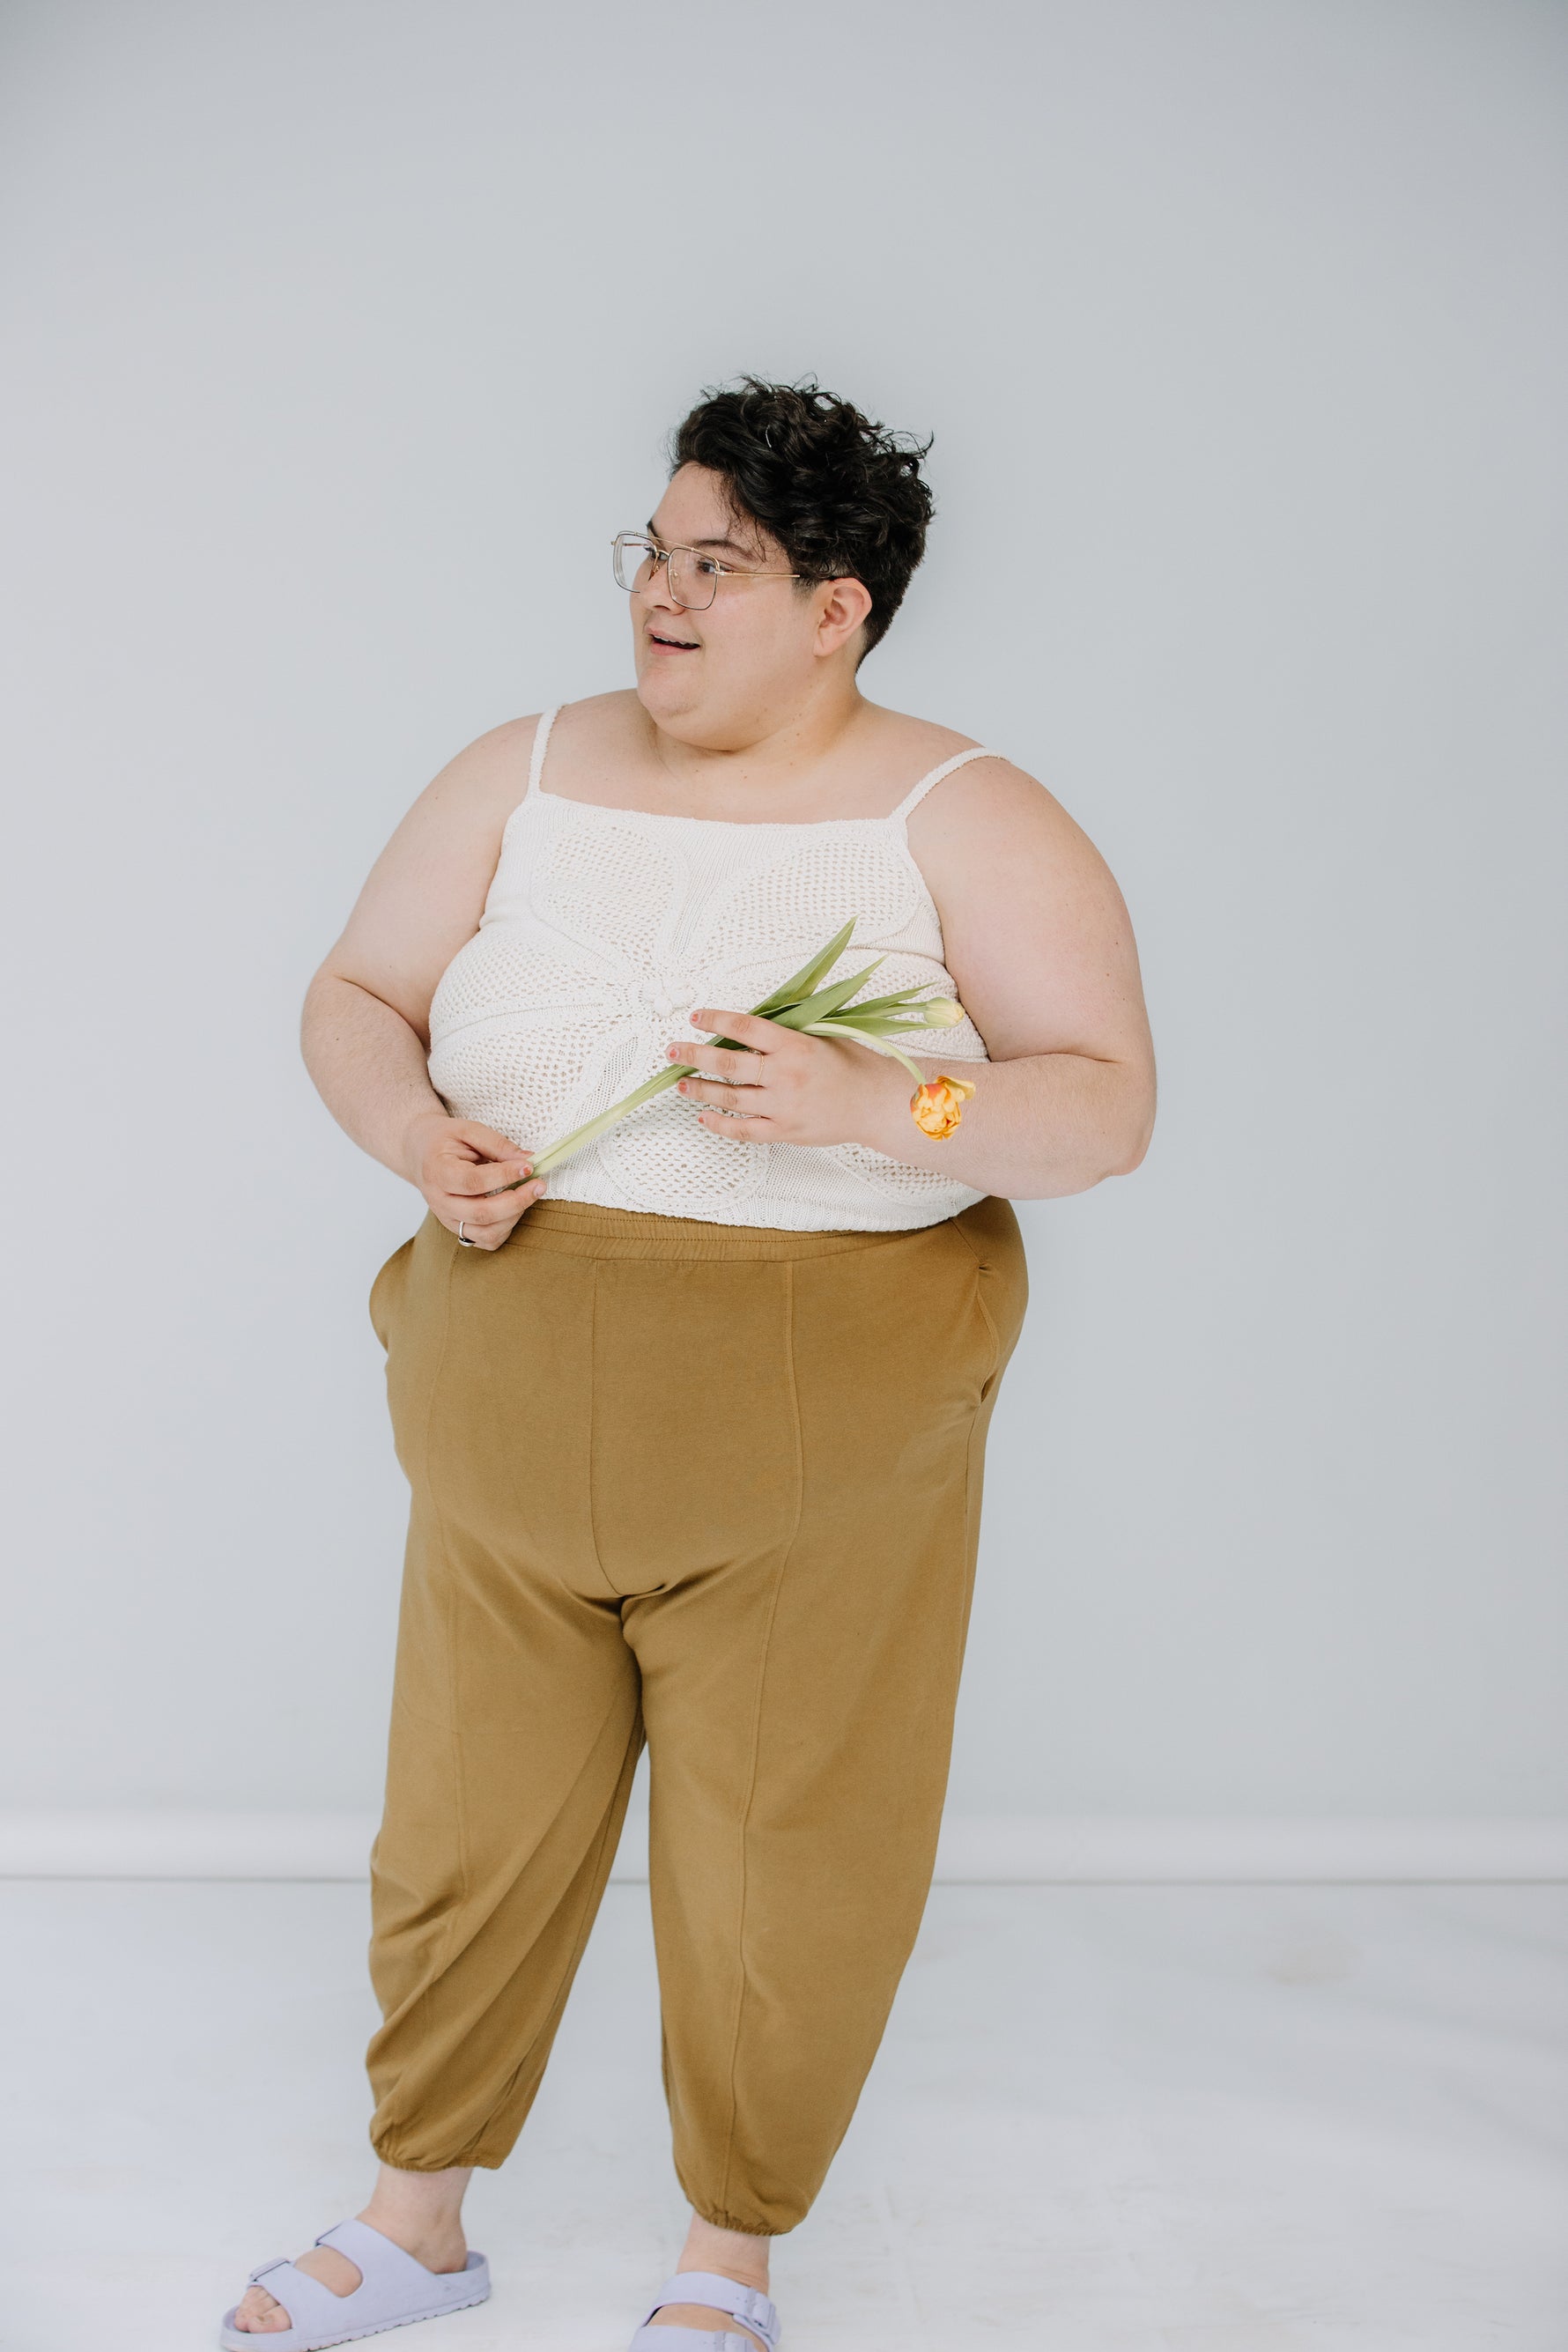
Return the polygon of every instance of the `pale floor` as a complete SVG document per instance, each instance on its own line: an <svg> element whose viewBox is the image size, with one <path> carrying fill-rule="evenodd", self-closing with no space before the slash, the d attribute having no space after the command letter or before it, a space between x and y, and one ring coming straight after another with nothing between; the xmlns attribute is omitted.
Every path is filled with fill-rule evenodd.
<svg viewBox="0 0 1568 2352"><path fill-rule="evenodd" d="M788 2352L1563 2352L1568 2337L1568 1886L939 1886L858 2114L808 2221L773 2252ZM11 2047L0 2074L8 2236L0 2337L10 2352L174 2352L206 2347L251 2265L298 2248L362 2202L367 2178L362 2048L374 2017L363 1973L367 1891L357 1885L13 1883L0 1887L0 1939ZM533 2118L506 2169L479 2177L469 2205L471 2242L490 2255L497 2288L487 2306L386 2339L405 2352L624 2352L640 2305L673 2263L684 2212L668 2161L646 1888L610 1888Z"/></svg>

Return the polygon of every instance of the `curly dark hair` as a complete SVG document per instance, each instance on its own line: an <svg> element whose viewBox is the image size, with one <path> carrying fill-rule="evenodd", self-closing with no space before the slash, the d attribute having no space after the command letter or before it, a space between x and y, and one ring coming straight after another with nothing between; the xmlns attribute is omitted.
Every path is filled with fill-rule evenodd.
<svg viewBox="0 0 1568 2352"><path fill-rule="evenodd" d="M722 477L734 517L761 524L781 543L796 571L810 582L848 576L860 580L872 597L862 658L883 636L921 561L934 503L919 467L932 443L890 432L810 379L789 385L744 375L736 387L710 387L670 437L670 473L692 462Z"/></svg>

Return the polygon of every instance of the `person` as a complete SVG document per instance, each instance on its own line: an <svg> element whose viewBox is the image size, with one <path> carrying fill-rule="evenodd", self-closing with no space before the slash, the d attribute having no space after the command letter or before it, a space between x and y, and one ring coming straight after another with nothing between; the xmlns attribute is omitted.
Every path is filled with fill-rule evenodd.
<svg viewBox="0 0 1568 2352"><path fill-rule="evenodd" d="M470 2170L501 2166L528 2116L610 1867L640 1749L650 1748L649 1871L675 2170L692 2213L685 2247L633 2339L646 2352L774 2352L768 2244L807 2213L856 2108L930 1892L973 1587L986 1428L1026 1303L1016 1201L1076 1193L1141 1164L1154 1118L1154 1060L1129 913L1103 858L1046 785L967 734L871 702L858 681L921 558L933 506L919 445L818 387L747 378L704 394L672 437L669 478L651 518L616 541L615 574L629 596L636 684L498 726L455 757L399 823L308 990L301 1048L326 1106L355 1142L419 1192L427 1213L371 1286L396 1448L411 1493L382 1823L372 1853L372 1978L383 2017L367 2053L379 2176L366 2207L294 2263L263 2265L223 2326L230 2347L271 2336L293 2352L482 2300L489 2279L459 2220ZM909 1070L872 1044L799 1034L751 1011L855 919L829 980L874 965L853 1002L919 985L951 1024L912 1042L946 1115L918 1125ZM535 1175L535 1157L677 1060L692 1073Z"/></svg>

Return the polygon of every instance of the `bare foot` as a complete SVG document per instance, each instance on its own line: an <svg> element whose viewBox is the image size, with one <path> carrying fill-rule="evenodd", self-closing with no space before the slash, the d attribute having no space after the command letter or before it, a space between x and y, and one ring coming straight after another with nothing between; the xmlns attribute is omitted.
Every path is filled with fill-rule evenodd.
<svg viewBox="0 0 1568 2352"><path fill-rule="evenodd" d="M694 2214L677 2271L704 2271L768 2293L770 2238L717 2229ZM652 2326L683 2326L710 2333L740 2333L761 2352L767 2352L762 2338L741 2320L720 2314L713 2306L671 2303L661 2306L648 2324Z"/></svg>
<svg viewBox="0 0 1568 2352"><path fill-rule="evenodd" d="M468 2257L460 2219L460 2207L470 2168L429 2174L403 2173L384 2166L371 2201L358 2217L434 2273L461 2272ZM293 2323L285 2305L258 2283L249 2285L236 2312L235 2328L262 2336L288 2331ZM314 2247L295 2259L295 2267L340 2296L350 2294L360 2285L363 2273L350 2259L331 2247Z"/></svg>

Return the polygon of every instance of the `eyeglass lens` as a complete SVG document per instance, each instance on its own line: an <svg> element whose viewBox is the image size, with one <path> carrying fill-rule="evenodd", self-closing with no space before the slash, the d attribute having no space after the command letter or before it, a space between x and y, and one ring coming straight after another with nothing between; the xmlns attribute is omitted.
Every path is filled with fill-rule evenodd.
<svg viewBox="0 0 1568 2352"><path fill-rule="evenodd" d="M687 609L701 610L712 604L719 576L707 559L683 548L668 551L669 593ZM621 533L615 541L615 573L618 583L627 592L648 585L655 565L661 558L660 551L644 538Z"/></svg>

